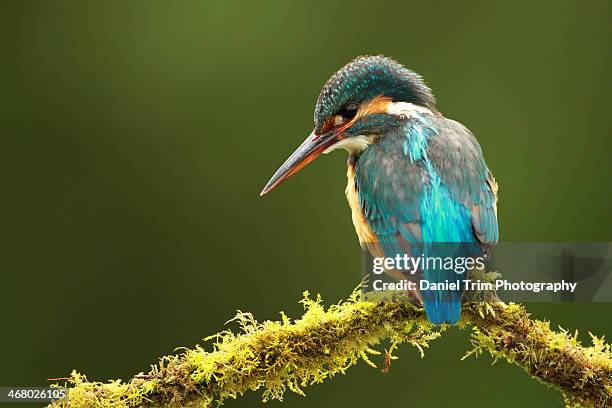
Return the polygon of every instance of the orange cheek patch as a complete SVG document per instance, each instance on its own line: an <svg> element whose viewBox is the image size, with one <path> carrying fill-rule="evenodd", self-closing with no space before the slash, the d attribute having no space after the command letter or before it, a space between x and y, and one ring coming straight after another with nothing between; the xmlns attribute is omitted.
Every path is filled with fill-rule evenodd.
<svg viewBox="0 0 612 408"><path fill-rule="evenodd" d="M371 114L383 113L387 112L388 107L392 103L392 99L389 97L380 95L367 102L359 108L358 112L354 120L367 116Z"/></svg>

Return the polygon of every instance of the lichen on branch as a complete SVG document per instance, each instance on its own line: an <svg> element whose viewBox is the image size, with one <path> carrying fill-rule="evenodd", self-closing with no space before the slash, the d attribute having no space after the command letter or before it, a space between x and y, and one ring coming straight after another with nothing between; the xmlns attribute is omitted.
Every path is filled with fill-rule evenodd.
<svg viewBox="0 0 612 408"><path fill-rule="evenodd" d="M375 348L387 339L391 345L382 359L384 372L395 357L392 353L400 344L407 343L417 348L422 356L430 341L439 337L446 328L433 326L427 320L421 308L405 300L369 301L361 300L356 290L348 300L325 308L318 294L313 300L306 291L301 302L305 308L304 316L292 322L283 312L279 321L257 322L251 314L239 312L233 320L241 326L238 332L226 330L204 340L213 342L208 351L201 346L182 350L181 354L165 356L146 374L140 373L126 383L118 380L105 383L88 381L83 375L73 372L68 382L68 397L51 404L55 407L209 406L229 398L235 398L250 390L263 390L262 400L281 399L287 390L304 395L303 388L323 381L345 371L360 360L376 368L370 356L383 353ZM564 393L568 406L605 406L612 401L612 354L609 344L593 336L593 346L581 346L575 336L563 331L552 331L547 322L532 320L522 306L497 302L467 304L463 309L461 326L472 325L473 349L467 355L490 353L494 359L504 359L525 369L530 375Z"/></svg>

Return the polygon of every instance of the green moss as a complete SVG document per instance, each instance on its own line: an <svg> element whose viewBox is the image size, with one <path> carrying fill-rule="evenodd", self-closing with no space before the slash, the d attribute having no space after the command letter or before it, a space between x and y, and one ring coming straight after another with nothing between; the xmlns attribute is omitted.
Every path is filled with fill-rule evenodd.
<svg viewBox="0 0 612 408"><path fill-rule="evenodd" d="M612 352L609 344L591 334L592 346L582 346L577 339L578 332L571 333L561 328L557 331L550 330L550 322L531 319L523 306L516 304L505 305L501 303L489 304L496 314L492 318L483 313L481 304L469 305L464 314L473 323L472 343L474 347L468 354L477 356L487 351L496 361L501 359L520 366L533 377L543 383L561 390L565 398L567 406L605 407L612 403Z"/></svg>
<svg viewBox="0 0 612 408"><path fill-rule="evenodd" d="M361 360L375 368L379 359L382 363L382 371L388 370L398 346L404 343L414 346L422 354L431 341L439 337L446 327L433 327L425 317L422 309L402 299L381 302L374 299L360 301L357 289L348 300L325 308L318 294L314 299L305 291L302 301L305 311L302 317L294 321L281 312L280 321L257 322L250 313L239 312L231 322L238 325L238 331L225 330L204 340L208 345L185 349L178 355L165 356L146 374L141 373L129 381L90 382L83 375L73 372L69 381L68 398L54 403L55 407L211 406L230 398L236 398L248 391L262 390L262 400L281 400L287 391L303 395L305 388L341 374ZM532 376L563 391L568 406L604 406L611 401L612 379L612 357L609 345L594 335L592 347L582 347L574 336L563 330L556 332L549 329L549 323L530 319L522 305L478 302L464 306L460 327L472 326L473 348L467 355L479 355L487 351L495 360L504 360L522 367ZM380 342L389 339L391 346L381 357Z"/></svg>

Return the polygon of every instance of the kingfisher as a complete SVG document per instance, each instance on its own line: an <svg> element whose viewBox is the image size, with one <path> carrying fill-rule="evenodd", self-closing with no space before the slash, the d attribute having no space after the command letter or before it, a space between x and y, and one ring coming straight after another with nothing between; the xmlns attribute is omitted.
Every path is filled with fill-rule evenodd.
<svg viewBox="0 0 612 408"><path fill-rule="evenodd" d="M485 255L498 240L497 203L497 184L485 161L481 147L471 132L461 123L444 117L436 108L435 98L421 76L392 59L384 56L360 56L334 73L321 90L315 107L313 131L279 168L262 190L261 195L266 194L321 155L341 148L348 152L347 186L345 191L355 229L361 246L375 256L393 257L397 254L424 255ZM423 304L428 319L434 324L454 324L460 320L463 285L447 286L442 289L417 289L416 296ZM421 278L429 283L459 282L455 270L443 268L435 264L431 266L425 266L420 269Z"/></svg>

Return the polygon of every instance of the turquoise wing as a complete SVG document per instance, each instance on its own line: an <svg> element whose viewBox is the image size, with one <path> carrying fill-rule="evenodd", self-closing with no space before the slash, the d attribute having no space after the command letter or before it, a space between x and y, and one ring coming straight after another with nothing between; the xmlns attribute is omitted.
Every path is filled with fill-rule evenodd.
<svg viewBox="0 0 612 408"><path fill-rule="evenodd" d="M485 245L494 245L499 238L496 205L497 185L484 160L481 149L473 135L460 123L438 116L423 115L408 120L367 148L358 159L355 168L355 180L360 206L373 231L382 243L394 246L398 240L413 245L425 242L479 242Z"/></svg>

